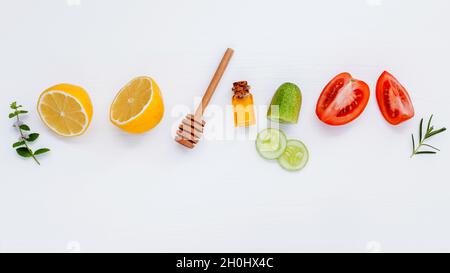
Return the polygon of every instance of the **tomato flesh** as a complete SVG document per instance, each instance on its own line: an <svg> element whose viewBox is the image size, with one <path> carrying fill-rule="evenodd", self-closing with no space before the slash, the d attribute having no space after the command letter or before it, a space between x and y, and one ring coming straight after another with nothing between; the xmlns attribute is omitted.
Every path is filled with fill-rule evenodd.
<svg viewBox="0 0 450 273"><path fill-rule="evenodd" d="M352 121L361 115L367 105L370 95L370 91L368 86L365 82L355 79L348 73L341 73L332 79L324 88L318 100L316 107L316 113L319 119L325 123L330 125L337 126L346 124Z"/></svg>
<svg viewBox="0 0 450 273"><path fill-rule="evenodd" d="M381 112L386 121L393 125L397 125L407 120L411 119L414 115L414 108L412 102L408 93L406 90L394 76L389 73L385 71L379 78L377 82L376 95L378 104Z"/></svg>

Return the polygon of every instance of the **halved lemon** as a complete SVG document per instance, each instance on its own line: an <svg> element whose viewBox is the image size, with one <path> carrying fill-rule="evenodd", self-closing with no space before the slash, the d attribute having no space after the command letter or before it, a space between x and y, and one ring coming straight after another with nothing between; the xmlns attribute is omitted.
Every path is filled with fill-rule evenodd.
<svg viewBox="0 0 450 273"><path fill-rule="evenodd" d="M158 125L162 118L164 113L164 107L160 89L154 80L149 77L142 76L131 80L127 85L122 88L116 96L111 106L110 113L110 119L113 124L125 131L129 133L143 133L153 128Z"/></svg>
<svg viewBox="0 0 450 273"><path fill-rule="evenodd" d="M93 107L88 93L81 87L70 84L60 84L49 88L40 95L37 106L38 113L43 122L54 132L62 136L69 137L81 135L86 131L90 124L93 113Z"/></svg>

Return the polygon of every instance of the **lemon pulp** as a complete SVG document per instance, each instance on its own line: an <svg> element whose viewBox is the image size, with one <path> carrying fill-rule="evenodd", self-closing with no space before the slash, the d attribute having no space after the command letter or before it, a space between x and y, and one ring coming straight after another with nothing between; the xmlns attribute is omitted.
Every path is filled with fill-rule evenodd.
<svg viewBox="0 0 450 273"><path fill-rule="evenodd" d="M89 97L86 91L80 87L68 84L62 84L50 88L43 92L40 97L38 103L38 113L43 121L51 130L60 135L65 136L75 136L83 134L89 126L92 116L92 105Z"/></svg>

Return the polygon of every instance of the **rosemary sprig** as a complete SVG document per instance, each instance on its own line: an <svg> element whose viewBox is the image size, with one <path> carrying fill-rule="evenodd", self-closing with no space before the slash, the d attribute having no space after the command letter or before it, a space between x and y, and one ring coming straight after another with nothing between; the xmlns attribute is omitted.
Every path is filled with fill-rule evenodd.
<svg viewBox="0 0 450 273"><path fill-rule="evenodd" d="M413 148L412 150L411 159L414 155L425 154L435 154L439 151L441 151L439 149L429 144L428 144L424 142L433 136L441 133L447 130L446 129L445 127L435 130L434 131L434 126L431 125L433 115L431 115L428 121L427 126L425 133L424 135L423 132L423 122L424 122L423 118L421 119L419 127L419 139L418 137L419 142L416 148L414 134L410 135L412 136L412 144ZM431 148L426 150L421 150L422 146L423 147Z"/></svg>
<svg viewBox="0 0 450 273"><path fill-rule="evenodd" d="M8 117L15 120L13 127L17 128L19 135L19 140L12 145L13 148L16 149L17 154L23 157L28 158L33 158L36 163L40 166L40 163L36 157L37 156L51 151L47 148L43 148L39 149L34 152L32 150L29 146L29 143L34 141L38 139L39 135L38 133L30 133L30 127L21 121L20 116L28 113L28 111L24 110L22 105L18 105L16 102L10 103L10 108L13 110Z"/></svg>

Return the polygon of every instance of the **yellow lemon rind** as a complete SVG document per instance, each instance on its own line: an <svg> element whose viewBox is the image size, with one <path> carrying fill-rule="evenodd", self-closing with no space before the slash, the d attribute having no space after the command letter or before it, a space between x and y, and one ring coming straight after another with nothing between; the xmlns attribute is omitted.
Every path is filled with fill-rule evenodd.
<svg viewBox="0 0 450 273"><path fill-rule="evenodd" d="M114 125L123 130L129 133L135 134L139 134L144 133L150 130L155 127L159 124L163 117L164 111L164 105L163 103L160 89L156 82L151 78L146 76L142 76L133 79L119 91L111 105L110 114L110 120ZM120 94L133 82L140 79L145 79L149 80L151 92L149 100L139 113L135 115L129 119L125 121L121 122L113 118L113 108L116 101Z"/></svg>
<svg viewBox="0 0 450 273"><path fill-rule="evenodd" d="M93 113L93 109L91 101L86 91L81 87L70 84L58 84L47 89L39 96L37 107L37 111L41 119L48 128L52 131L61 136L66 137L72 137L79 136L85 133L89 127L92 119ZM81 106L82 112L85 116L87 122L84 125L80 132L73 134L65 134L60 132L47 122L45 118L41 113L40 107L42 99L50 93L59 93L72 98Z"/></svg>

